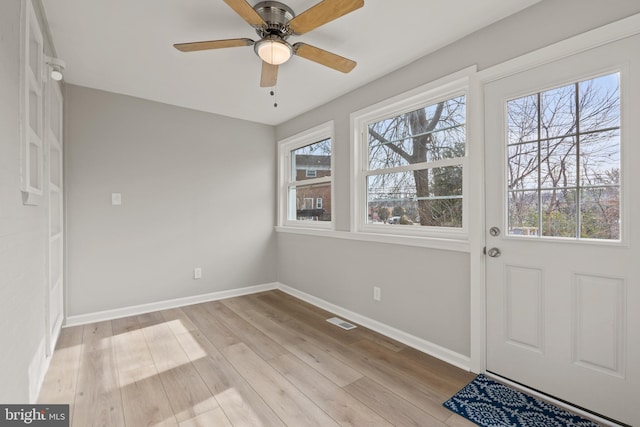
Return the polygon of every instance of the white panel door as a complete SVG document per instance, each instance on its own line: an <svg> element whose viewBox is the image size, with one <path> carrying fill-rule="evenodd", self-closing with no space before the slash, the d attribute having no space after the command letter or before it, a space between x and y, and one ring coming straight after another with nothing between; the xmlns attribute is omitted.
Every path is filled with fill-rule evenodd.
<svg viewBox="0 0 640 427"><path fill-rule="evenodd" d="M61 90L58 82L49 79L46 84L45 128L46 154L46 183L48 207L48 240L47 261L48 267L46 312L47 340L47 351L48 356L52 354L61 328L64 316L63 273L63 233L64 229L63 190L63 102Z"/></svg>
<svg viewBox="0 0 640 427"><path fill-rule="evenodd" d="M488 83L485 87L485 114L487 221L487 370L512 380L600 414L633 425L640 424L640 186L640 36L635 36Z"/></svg>

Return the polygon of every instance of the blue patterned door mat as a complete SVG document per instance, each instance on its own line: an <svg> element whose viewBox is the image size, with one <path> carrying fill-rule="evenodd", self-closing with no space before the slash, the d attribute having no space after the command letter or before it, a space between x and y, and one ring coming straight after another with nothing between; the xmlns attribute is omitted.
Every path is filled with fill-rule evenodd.
<svg viewBox="0 0 640 427"><path fill-rule="evenodd" d="M601 427L600 425L546 402L523 393L513 388L492 380L481 374L443 404L447 408L482 427Z"/></svg>

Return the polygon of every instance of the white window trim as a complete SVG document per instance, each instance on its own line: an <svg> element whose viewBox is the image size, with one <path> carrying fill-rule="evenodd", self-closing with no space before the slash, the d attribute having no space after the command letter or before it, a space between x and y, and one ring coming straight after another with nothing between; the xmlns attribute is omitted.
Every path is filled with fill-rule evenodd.
<svg viewBox="0 0 640 427"><path fill-rule="evenodd" d="M469 161L470 155L472 116L477 113L471 110L474 104L472 85L475 80L476 66L471 66L450 75L355 112L350 115L352 135L351 154L351 232L380 236L376 240L398 243L404 239L433 239L437 247L441 247L440 242L451 240L465 243L455 246L468 247L469 233ZM366 129L368 124L396 115L415 110L424 106L461 95L466 96L466 153L459 163L463 166L463 224L462 228L428 227L388 227L366 223L367 206L366 201L366 176L368 160Z"/></svg>
<svg viewBox="0 0 640 427"><path fill-rule="evenodd" d="M303 229L326 230L334 230L334 225L335 212L334 183L335 142L334 133L334 124L332 120L279 141L278 142L278 216L278 229L287 227ZM305 183L312 184L315 182L329 182L331 185L331 221L302 221L289 219L288 215L289 209L289 201L288 186L290 182L291 172L291 160L290 155L291 151L301 147L325 140L326 139L331 139L331 176L311 179L305 181Z"/></svg>

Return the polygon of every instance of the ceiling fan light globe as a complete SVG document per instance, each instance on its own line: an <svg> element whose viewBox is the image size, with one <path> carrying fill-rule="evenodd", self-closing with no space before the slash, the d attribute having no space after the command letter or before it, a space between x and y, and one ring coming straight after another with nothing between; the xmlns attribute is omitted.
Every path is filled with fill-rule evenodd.
<svg viewBox="0 0 640 427"><path fill-rule="evenodd" d="M292 49L286 42L275 40L263 40L256 45L256 52L261 59L271 65L279 65L288 61L292 55Z"/></svg>

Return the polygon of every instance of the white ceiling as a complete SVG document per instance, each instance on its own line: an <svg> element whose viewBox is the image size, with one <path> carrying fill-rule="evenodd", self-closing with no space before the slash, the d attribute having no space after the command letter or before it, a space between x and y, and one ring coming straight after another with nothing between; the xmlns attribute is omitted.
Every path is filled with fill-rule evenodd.
<svg viewBox="0 0 640 427"><path fill-rule="evenodd" d="M58 57L66 61L65 80L69 83L272 125L281 123L378 78L462 37L541 0L365 0L364 7L304 35L291 37L290 42L302 41L357 61L358 65L350 74L343 74L296 56L280 67L276 92L278 107L273 107L274 99L267 88L259 88L261 63L251 47L246 47L183 53L172 47L173 43L244 37L258 40L254 30L221 0L42 0ZM319 0L284 0L298 14L315 4ZM249 0L252 6L259 0Z"/></svg>

